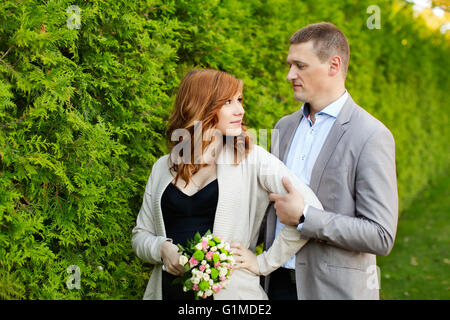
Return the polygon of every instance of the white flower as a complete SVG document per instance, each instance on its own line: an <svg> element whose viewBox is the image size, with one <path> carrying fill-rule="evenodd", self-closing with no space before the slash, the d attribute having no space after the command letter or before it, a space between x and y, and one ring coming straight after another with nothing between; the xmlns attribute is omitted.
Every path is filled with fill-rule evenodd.
<svg viewBox="0 0 450 320"><path fill-rule="evenodd" d="M208 273L204 273L206 274L203 274L203 278L206 282L207 281L211 278L210 277Z"/></svg>
<svg viewBox="0 0 450 320"><path fill-rule="evenodd" d="M234 264L235 260L233 256L231 255L227 257L229 258L228 259L230 263Z"/></svg>
<svg viewBox="0 0 450 320"><path fill-rule="evenodd" d="M203 248L201 243L199 243L194 247L198 250L202 250Z"/></svg>
<svg viewBox="0 0 450 320"><path fill-rule="evenodd" d="M220 249L224 248L224 242L223 244L222 242L218 244L217 247L219 249Z"/></svg>
<svg viewBox="0 0 450 320"><path fill-rule="evenodd" d="M214 282L211 278L209 281L209 285L212 286L214 285Z"/></svg>
<svg viewBox="0 0 450 320"><path fill-rule="evenodd" d="M207 235L206 238L207 241L211 240L213 238L212 235Z"/></svg>
<svg viewBox="0 0 450 320"><path fill-rule="evenodd" d="M191 280L192 283L195 284L199 284L201 278L199 277L192 277Z"/></svg>
<svg viewBox="0 0 450 320"><path fill-rule="evenodd" d="M219 272L219 277L223 277L227 275L228 270L225 268L221 268Z"/></svg>
<svg viewBox="0 0 450 320"><path fill-rule="evenodd" d="M227 255L225 253L221 253L219 256L219 257L221 261L227 260Z"/></svg>
<svg viewBox="0 0 450 320"><path fill-rule="evenodd" d="M214 252L217 251L217 247L215 246L214 246L210 248L210 251Z"/></svg>
<svg viewBox="0 0 450 320"><path fill-rule="evenodd" d="M211 272L211 269L209 268L208 268L204 271L208 274L212 273Z"/></svg>
<svg viewBox="0 0 450 320"><path fill-rule="evenodd" d="M201 265L206 265L207 263L207 261L206 260L202 260L201 263Z"/></svg>
<svg viewBox="0 0 450 320"><path fill-rule="evenodd" d="M202 291L198 291L197 295L200 297L202 297L204 294L204 292Z"/></svg>
<svg viewBox="0 0 450 320"><path fill-rule="evenodd" d="M196 269L192 269L191 272L193 276L196 276L199 272L199 270L195 268Z"/></svg>
<svg viewBox="0 0 450 320"><path fill-rule="evenodd" d="M228 251L230 250L230 245L227 241L227 243L225 243L224 249Z"/></svg>
<svg viewBox="0 0 450 320"><path fill-rule="evenodd" d="M186 292L188 291L186 286L183 286L183 291Z"/></svg>
<svg viewBox="0 0 450 320"><path fill-rule="evenodd" d="M206 289L205 292L206 296L211 296L213 293L214 292L210 289Z"/></svg>
<svg viewBox="0 0 450 320"><path fill-rule="evenodd" d="M183 265L183 266L188 262L188 258L186 256L182 255L179 257L179 264Z"/></svg>

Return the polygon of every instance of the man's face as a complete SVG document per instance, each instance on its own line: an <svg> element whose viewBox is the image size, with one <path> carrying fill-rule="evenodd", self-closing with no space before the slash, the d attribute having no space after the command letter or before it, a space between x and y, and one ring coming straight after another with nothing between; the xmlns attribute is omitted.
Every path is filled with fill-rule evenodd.
<svg viewBox="0 0 450 320"><path fill-rule="evenodd" d="M290 45L287 61L290 67L287 77L287 80L291 81L293 85L294 98L299 101L313 103L320 98L323 93L327 91L327 87L329 83L329 63L327 62L321 63L314 50L312 41Z"/></svg>

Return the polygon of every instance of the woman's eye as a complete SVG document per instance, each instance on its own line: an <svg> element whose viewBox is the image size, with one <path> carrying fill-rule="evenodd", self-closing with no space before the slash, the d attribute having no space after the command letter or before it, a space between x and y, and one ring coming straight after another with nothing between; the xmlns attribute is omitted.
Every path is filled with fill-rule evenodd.
<svg viewBox="0 0 450 320"><path fill-rule="evenodd" d="M231 100L227 100L225 103L226 105L231 104Z"/></svg>
<svg viewBox="0 0 450 320"><path fill-rule="evenodd" d="M242 105L243 98L238 98L239 103L241 103Z"/></svg>

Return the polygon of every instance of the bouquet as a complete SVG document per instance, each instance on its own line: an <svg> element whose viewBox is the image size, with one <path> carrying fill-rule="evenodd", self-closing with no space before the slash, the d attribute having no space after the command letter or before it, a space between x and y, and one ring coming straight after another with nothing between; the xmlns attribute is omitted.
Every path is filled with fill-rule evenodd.
<svg viewBox="0 0 450 320"><path fill-rule="evenodd" d="M226 286L233 272L232 268L234 264L233 254L230 250L230 244L224 241L219 237L215 236L208 230L203 237L197 232L193 240L188 240L186 247L177 244L182 254L179 259L179 263L184 266L185 274L177 279L175 283L182 283L184 292L192 290L195 295L195 299L206 298L218 292Z"/></svg>

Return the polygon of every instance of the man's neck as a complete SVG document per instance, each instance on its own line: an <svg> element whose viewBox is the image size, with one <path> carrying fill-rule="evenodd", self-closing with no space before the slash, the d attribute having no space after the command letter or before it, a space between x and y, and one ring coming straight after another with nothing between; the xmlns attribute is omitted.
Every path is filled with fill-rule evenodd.
<svg viewBox="0 0 450 320"><path fill-rule="evenodd" d="M312 102L309 102L310 113L311 119L315 119L315 114L319 112L329 105L330 104L339 98L344 94L346 90L345 87L343 87L333 91L333 92L316 101Z"/></svg>

